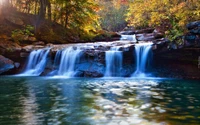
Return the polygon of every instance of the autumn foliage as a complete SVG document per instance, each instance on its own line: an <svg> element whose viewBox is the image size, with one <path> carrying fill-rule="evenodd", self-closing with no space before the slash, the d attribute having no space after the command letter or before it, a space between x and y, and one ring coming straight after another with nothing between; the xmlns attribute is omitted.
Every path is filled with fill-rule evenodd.
<svg viewBox="0 0 200 125"><path fill-rule="evenodd" d="M185 31L185 25L191 21L200 20L200 1L198 0L135 0L129 4L129 8L126 19L129 23L129 25L136 27L143 28L141 27L146 27L151 26L149 27L162 26L164 30L165 28L166 34L166 35L170 37L174 37L181 34Z"/></svg>

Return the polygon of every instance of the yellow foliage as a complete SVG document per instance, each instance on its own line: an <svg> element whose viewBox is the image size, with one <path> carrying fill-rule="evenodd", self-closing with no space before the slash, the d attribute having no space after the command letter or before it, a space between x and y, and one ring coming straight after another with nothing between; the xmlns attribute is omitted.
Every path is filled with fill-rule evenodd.
<svg viewBox="0 0 200 125"><path fill-rule="evenodd" d="M200 20L200 4L199 0L134 0L134 2L130 3L129 9L128 11L126 20L129 22L129 25L137 27L152 26L159 26L163 24L161 23L168 21L172 26L173 27L184 30L185 25L189 22L191 21Z"/></svg>

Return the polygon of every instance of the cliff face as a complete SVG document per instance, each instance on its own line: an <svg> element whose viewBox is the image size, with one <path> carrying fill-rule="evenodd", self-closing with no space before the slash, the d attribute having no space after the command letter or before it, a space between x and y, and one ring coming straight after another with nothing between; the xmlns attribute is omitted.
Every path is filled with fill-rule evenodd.
<svg viewBox="0 0 200 125"><path fill-rule="evenodd" d="M154 63L152 72L156 73L155 74L155 76L168 77L175 78L194 79L200 79L200 69L199 65L200 61L200 48L183 48L181 49L180 49L168 51L164 53L158 53L154 55Z"/></svg>

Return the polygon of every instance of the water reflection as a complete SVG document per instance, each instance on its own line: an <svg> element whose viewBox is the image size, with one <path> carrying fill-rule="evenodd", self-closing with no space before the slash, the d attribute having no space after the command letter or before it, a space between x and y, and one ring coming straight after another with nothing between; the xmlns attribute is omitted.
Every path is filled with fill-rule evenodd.
<svg viewBox="0 0 200 125"><path fill-rule="evenodd" d="M105 124L112 125L124 125L128 124L139 125L175 125L179 124L184 125L197 125L200 121L200 96L199 87L200 89L199 81L164 80L160 79L155 80L151 79L146 80L144 79L136 79L138 80L130 79L52 79L37 77L21 78L17 77L2 77L0 80L0 124L11 124L40 125L44 124L61 125L59 124L68 125L90 125L97 124L101 125Z"/></svg>

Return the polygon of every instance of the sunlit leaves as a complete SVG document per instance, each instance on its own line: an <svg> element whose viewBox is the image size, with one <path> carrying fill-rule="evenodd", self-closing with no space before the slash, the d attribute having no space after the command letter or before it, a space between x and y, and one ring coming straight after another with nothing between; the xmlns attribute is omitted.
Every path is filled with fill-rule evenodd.
<svg viewBox="0 0 200 125"><path fill-rule="evenodd" d="M168 30L173 30L177 32L179 31L183 31L185 27L186 24L191 21L200 20L200 4L199 0L135 0L129 5L129 9L127 14L127 18L126 20L130 23L128 24L137 27L156 26L160 26L167 22L169 24L170 24L172 29L165 29Z"/></svg>

